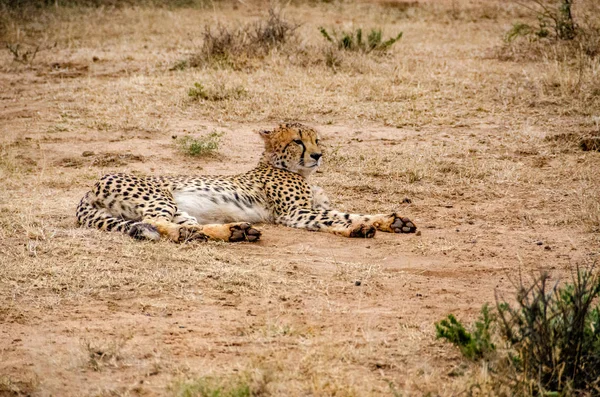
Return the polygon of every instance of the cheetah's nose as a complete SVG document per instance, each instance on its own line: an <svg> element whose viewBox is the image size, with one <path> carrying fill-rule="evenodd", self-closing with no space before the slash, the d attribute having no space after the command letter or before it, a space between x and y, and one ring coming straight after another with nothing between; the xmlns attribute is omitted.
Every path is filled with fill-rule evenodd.
<svg viewBox="0 0 600 397"><path fill-rule="evenodd" d="M316 161L318 161L322 156L322 154L320 153L314 153L309 156L312 158Z"/></svg>

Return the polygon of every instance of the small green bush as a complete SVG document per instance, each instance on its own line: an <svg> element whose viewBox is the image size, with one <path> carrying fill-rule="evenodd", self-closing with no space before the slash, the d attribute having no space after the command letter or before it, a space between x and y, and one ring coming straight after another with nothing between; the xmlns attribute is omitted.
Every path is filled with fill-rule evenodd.
<svg viewBox="0 0 600 397"><path fill-rule="evenodd" d="M534 380L541 391L591 391L600 392L600 307L597 300L600 294L600 278L590 271L578 271L572 283L567 283L561 287L556 284L549 286L549 275L543 274L529 286L520 285L517 294L517 307L501 301L497 306L501 337L510 345L517 360L511 360L518 371L523 373L527 379Z"/></svg>
<svg viewBox="0 0 600 397"><path fill-rule="evenodd" d="M495 346L491 341L490 327L494 317L490 312L487 304L482 307L480 317L475 323L472 332L468 332L460 322L451 314L445 319L435 324L437 338L443 338L459 347L464 356L473 360L483 358L496 350Z"/></svg>
<svg viewBox="0 0 600 397"><path fill-rule="evenodd" d="M177 139L177 144L180 150L187 155L197 157L209 156L214 154L218 150L221 138L224 135L215 131L207 135L199 138L196 138L189 136L182 137Z"/></svg>
<svg viewBox="0 0 600 397"><path fill-rule="evenodd" d="M244 380L240 379L236 381L231 381L227 382L212 378L205 377L191 382L183 382L177 385L173 388L177 397L251 397L254 395L249 384Z"/></svg>
<svg viewBox="0 0 600 397"><path fill-rule="evenodd" d="M473 360L485 358L488 362L497 390L509 388L512 395L559 395L563 396L596 395L600 394L600 302L600 277L592 271L578 271L571 283L549 285L549 276L544 273L527 286L521 281L517 287L516 304L510 304L502 300L497 300L496 313L490 313L487 304L482 309L482 313L472 332L468 332L462 324L452 315L436 324L437 338L444 338L459 347L464 356ZM506 349L498 351L491 342L492 325Z"/></svg>
<svg viewBox="0 0 600 397"><path fill-rule="evenodd" d="M230 99L239 99L245 96L247 92L245 88L240 86L232 87L227 87L222 83L218 84L214 87L210 88L205 87L203 84L196 82L193 87L188 90L188 95L192 100L197 100L220 101Z"/></svg>
<svg viewBox="0 0 600 397"><path fill-rule="evenodd" d="M383 41L382 31L379 29L371 29L365 40L363 36L363 32L361 28L356 29L355 31L337 33L334 29L331 34L324 28L321 27L319 29L323 37L329 42L337 46L338 49L352 51L358 51L366 53L369 53L373 51L384 52L393 46L402 37L403 33L402 31L396 36Z"/></svg>
<svg viewBox="0 0 600 397"><path fill-rule="evenodd" d="M579 34L579 29L573 18L571 10L573 4L573 0L561 0L553 2L554 6L549 6L539 2L533 2L537 8L531 8L538 20L537 27L522 23L515 23L504 39L509 42L518 37L525 36L534 36L538 38L544 38L548 37L560 40L573 40Z"/></svg>

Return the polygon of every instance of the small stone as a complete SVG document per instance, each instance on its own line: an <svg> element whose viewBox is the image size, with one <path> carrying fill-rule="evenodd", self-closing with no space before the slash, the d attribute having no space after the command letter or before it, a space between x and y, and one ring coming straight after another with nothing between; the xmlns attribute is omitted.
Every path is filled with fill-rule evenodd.
<svg viewBox="0 0 600 397"><path fill-rule="evenodd" d="M355 286L361 286L362 282L359 280L358 280L354 282Z"/></svg>
<svg viewBox="0 0 600 397"><path fill-rule="evenodd" d="M544 247L545 250L550 251L551 249L551 247L547 245L547 246Z"/></svg>
<svg viewBox="0 0 600 397"><path fill-rule="evenodd" d="M541 241L537 241L536 244L536 245L540 246L543 245L543 242Z"/></svg>
<svg viewBox="0 0 600 397"><path fill-rule="evenodd" d="M95 56L93 56L92 59L93 62L95 62L99 61L99 57Z"/></svg>
<svg viewBox="0 0 600 397"><path fill-rule="evenodd" d="M416 293L417 298L418 297L422 297L422 294L420 293Z"/></svg>
<svg viewBox="0 0 600 397"><path fill-rule="evenodd" d="M402 201L402 203L408 204L412 203L412 199L411 199L407 197L405 197Z"/></svg>
<svg viewBox="0 0 600 397"><path fill-rule="evenodd" d="M416 232L416 236L421 236L421 234L422 234L420 230Z"/></svg>
<svg viewBox="0 0 600 397"><path fill-rule="evenodd" d="M94 155L95 153L92 151L85 151L82 153L82 157L89 157Z"/></svg>

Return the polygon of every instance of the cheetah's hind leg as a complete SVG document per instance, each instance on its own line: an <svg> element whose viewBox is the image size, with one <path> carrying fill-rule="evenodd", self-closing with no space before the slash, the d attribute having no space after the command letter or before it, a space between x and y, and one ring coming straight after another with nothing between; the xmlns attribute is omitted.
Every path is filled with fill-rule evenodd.
<svg viewBox="0 0 600 397"><path fill-rule="evenodd" d="M243 242L241 241L255 242L260 239L261 231L253 227L250 223L244 222L235 222L237 223L219 224L209 224L200 226L203 232L212 240L231 242Z"/></svg>
<svg viewBox="0 0 600 397"><path fill-rule="evenodd" d="M76 214L79 225L95 228L106 231L115 231L125 233L136 239L145 240L153 240L155 241L160 239L160 233L155 227L149 224L137 221L129 220L113 216L107 209L102 208L95 204L94 197L94 193L88 192L81 200L77 208Z"/></svg>
<svg viewBox="0 0 600 397"><path fill-rule="evenodd" d="M238 242L243 241L254 242L260 240L261 232L249 223L243 222L224 224L212 224L200 225L194 217L179 209L175 215L173 222L188 228L192 232L201 233L206 236L206 238L213 240L231 242Z"/></svg>

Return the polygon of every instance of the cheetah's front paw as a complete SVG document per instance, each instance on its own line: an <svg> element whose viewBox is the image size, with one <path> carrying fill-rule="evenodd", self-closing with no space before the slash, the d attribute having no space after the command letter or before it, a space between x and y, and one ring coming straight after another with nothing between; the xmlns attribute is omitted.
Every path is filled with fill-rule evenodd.
<svg viewBox="0 0 600 397"><path fill-rule="evenodd" d="M406 217L400 217L394 213L392 214L393 220L390 226L390 232L397 233L414 233L417 228L415 224Z"/></svg>
<svg viewBox="0 0 600 397"><path fill-rule="evenodd" d="M231 234L228 241L232 242L247 241L252 242L259 241L261 234L260 230L255 228L249 223L244 222L231 225L230 230Z"/></svg>

